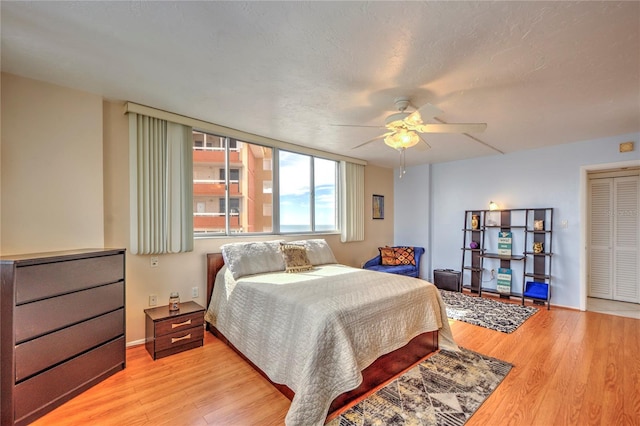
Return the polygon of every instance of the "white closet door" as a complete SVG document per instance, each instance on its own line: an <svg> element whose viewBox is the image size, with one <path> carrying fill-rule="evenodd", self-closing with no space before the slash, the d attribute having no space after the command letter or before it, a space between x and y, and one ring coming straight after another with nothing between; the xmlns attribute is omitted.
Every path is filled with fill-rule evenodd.
<svg viewBox="0 0 640 426"><path fill-rule="evenodd" d="M589 204L590 208L589 221L589 260L588 264L589 282L589 297L612 299L613 295L612 276L612 270L613 254L612 250L613 240L612 236L613 224L612 206L613 202L613 179L589 179Z"/></svg>
<svg viewBox="0 0 640 426"><path fill-rule="evenodd" d="M614 178L614 221L613 256L614 260L613 277L613 300L640 303L640 273L639 269L640 257L640 224L638 211L640 206L640 186L638 176Z"/></svg>

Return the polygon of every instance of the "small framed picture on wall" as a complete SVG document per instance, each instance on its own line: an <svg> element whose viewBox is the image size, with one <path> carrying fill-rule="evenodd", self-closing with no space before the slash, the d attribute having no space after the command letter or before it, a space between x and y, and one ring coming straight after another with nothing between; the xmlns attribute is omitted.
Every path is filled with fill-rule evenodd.
<svg viewBox="0 0 640 426"><path fill-rule="evenodd" d="M378 195L374 194L372 200L372 215L373 219L384 219L384 196L382 195Z"/></svg>

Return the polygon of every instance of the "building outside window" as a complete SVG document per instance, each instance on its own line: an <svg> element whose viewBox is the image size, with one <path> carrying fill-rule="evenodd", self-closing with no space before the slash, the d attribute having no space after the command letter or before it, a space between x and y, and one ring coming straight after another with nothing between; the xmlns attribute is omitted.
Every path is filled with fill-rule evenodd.
<svg viewBox="0 0 640 426"><path fill-rule="evenodd" d="M193 134L194 232L195 236L218 235L228 235L242 233L285 233L338 231L338 213L337 188L338 162L278 149L195 130ZM274 168L278 168L279 182L274 184ZM274 155L278 155L278 163L274 164ZM279 188L279 193L274 195L274 188ZM278 223L272 222L279 217Z"/></svg>
<svg viewBox="0 0 640 426"><path fill-rule="evenodd" d="M272 170L264 170L264 164L271 163L273 152L272 148L193 130L194 211L194 232L195 236L227 234L227 219L229 219L229 233L253 233L272 232L272 215L265 215L263 204L272 204L272 194L265 194L262 190L266 181L269 186L272 181ZM227 196L226 168L226 147L228 143L229 149L229 179ZM228 195L230 209L225 208Z"/></svg>

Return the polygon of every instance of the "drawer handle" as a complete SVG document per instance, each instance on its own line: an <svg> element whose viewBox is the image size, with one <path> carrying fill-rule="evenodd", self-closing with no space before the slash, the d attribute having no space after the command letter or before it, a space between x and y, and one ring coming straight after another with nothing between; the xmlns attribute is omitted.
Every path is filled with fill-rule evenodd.
<svg viewBox="0 0 640 426"><path fill-rule="evenodd" d="M172 323L171 327L173 328L171 329L191 324L191 319L188 320L183 322L175 324L176 323Z"/></svg>
<svg viewBox="0 0 640 426"><path fill-rule="evenodd" d="M182 340L186 340L191 338L191 333L188 334L182 337L176 338L171 338L171 342L172 344Z"/></svg>

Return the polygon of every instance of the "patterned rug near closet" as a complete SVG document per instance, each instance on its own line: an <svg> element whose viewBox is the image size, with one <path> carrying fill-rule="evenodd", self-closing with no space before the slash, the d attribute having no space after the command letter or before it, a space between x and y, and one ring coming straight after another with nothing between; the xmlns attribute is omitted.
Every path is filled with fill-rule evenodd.
<svg viewBox="0 0 640 426"><path fill-rule="evenodd" d="M497 301L489 298L483 297L468 296L459 292L439 290L446 305L447 316L449 318L461 321L506 333L510 333L514 331L530 317L539 310L535 307Z"/></svg>
<svg viewBox="0 0 640 426"><path fill-rule="evenodd" d="M441 350L387 385L330 421L326 426L409 425L459 426L464 424L498 386L512 368L512 364L462 348L460 352L445 351Z"/></svg>

